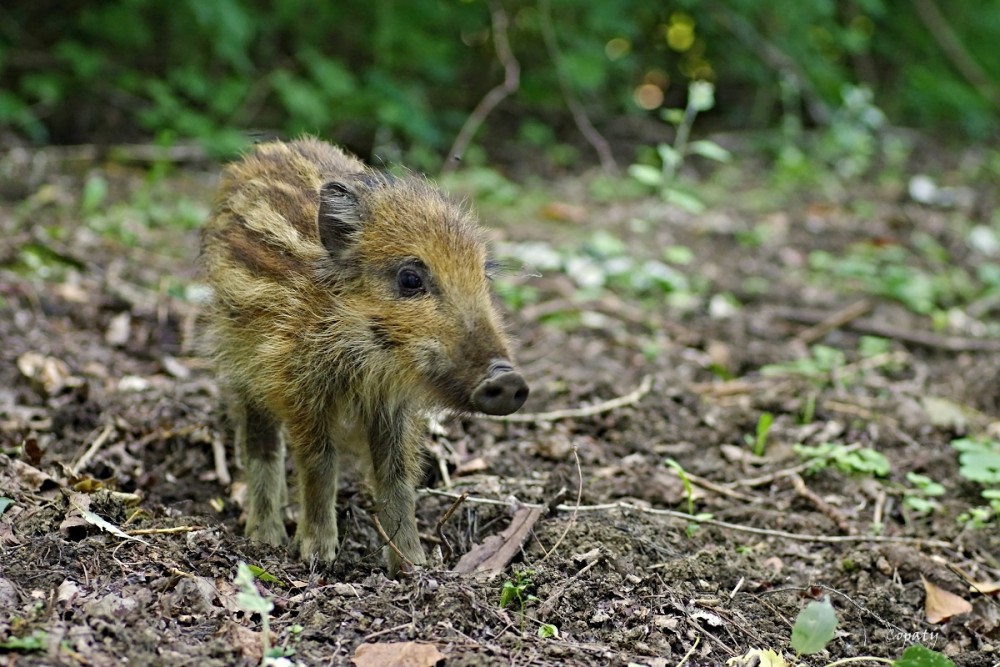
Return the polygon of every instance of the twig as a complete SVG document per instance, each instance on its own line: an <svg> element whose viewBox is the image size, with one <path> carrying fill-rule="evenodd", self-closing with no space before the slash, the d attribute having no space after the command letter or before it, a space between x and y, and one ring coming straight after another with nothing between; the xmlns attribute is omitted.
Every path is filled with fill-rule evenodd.
<svg viewBox="0 0 1000 667"><path fill-rule="evenodd" d="M490 5L493 43L497 56L504 68L504 81L493 88L485 95L467 119L456 138L441 169L446 173L454 169L463 155L476 132L491 112L506 98L518 90L520 79L520 66L510 47L507 33L508 19L499 0L491 0Z"/></svg>
<svg viewBox="0 0 1000 667"><path fill-rule="evenodd" d="M817 494L807 487L802 477L798 474L788 476L792 483L793 487L798 494L809 502L824 515L831 519L842 533L851 534L854 532L845 517Z"/></svg>
<svg viewBox="0 0 1000 667"><path fill-rule="evenodd" d="M444 546L446 553L444 553L444 558L447 559L451 557L452 549L450 544L443 534L442 530L443 526L450 518L458 508L469 496L469 492L463 492L452 504L444 514L438 520L435 527L435 534Z"/></svg>
<svg viewBox="0 0 1000 667"><path fill-rule="evenodd" d="M563 419L585 417L605 413L623 407L636 404L651 390L653 383L653 376L645 376L636 389L626 395L612 399L590 406L539 413L532 413L514 414L502 416L492 415L483 415L482 417L493 421L514 422L545 422Z"/></svg>
<svg viewBox="0 0 1000 667"><path fill-rule="evenodd" d="M685 475L692 484L720 495L748 502L758 502L759 498L735 490L726 485L716 483L702 477L686 471Z"/></svg>
<svg viewBox="0 0 1000 667"><path fill-rule="evenodd" d="M205 529L201 526L177 526L179 527L163 528L137 529L127 531L123 531L129 535L144 535L167 534L174 534L192 532Z"/></svg>
<svg viewBox="0 0 1000 667"><path fill-rule="evenodd" d="M695 637L695 640L692 646L685 654L678 663L676 667L682 667L694 653L698 646L700 642L700 635Z"/></svg>
<svg viewBox="0 0 1000 667"><path fill-rule="evenodd" d="M214 434L211 438L211 444L213 455L216 476L220 484L227 487L231 484L232 480L231 476L228 470L227 459L224 441L218 434Z"/></svg>
<svg viewBox="0 0 1000 667"><path fill-rule="evenodd" d="M973 338L957 336L943 336L927 332L910 329L901 329L866 318L850 321L844 327L858 333L879 336L934 349L940 349L952 352L1000 352L1000 339ZM817 310L776 307L770 311L774 316L791 321L811 324L821 322L827 315Z"/></svg>
<svg viewBox="0 0 1000 667"><path fill-rule="evenodd" d="M950 62L961 74L984 98L1000 108L1000 94L987 73L969 54L933 0L915 0L914 4L921 19Z"/></svg>
<svg viewBox="0 0 1000 667"><path fill-rule="evenodd" d="M831 314L818 323L802 331L795 337L795 341L804 345L808 345L822 338L831 331L865 314L871 309L872 305L868 299L861 299Z"/></svg>
<svg viewBox="0 0 1000 667"><path fill-rule="evenodd" d="M113 432L114 428L113 424L108 423L80 458L71 466L71 470L75 476L92 461L91 460L105 443Z"/></svg>
<svg viewBox="0 0 1000 667"><path fill-rule="evenodd" d="M596 505L560 505L555 508L559 511L591 512L622 511L630 511L659 516L665 516L690 523L708 525L735 531L804 542L831 543L888 543L907 544L949 549L955 548L954 544L943 540L877 535L844 535L834 536L805 534L740 525L714 519L705 518L678 511L643 507L627 502L619 502ZM478 497L470 495L465 502L503 506L509 506L509 501ZM434 489L424 488L420 492L452 498L457 498L458 494ZM521 503L523 508L545 508L542 504Z"/></svg>
<svg viewBox="0 0 1000 667"><path fill-rule="evenodd" d="M539 0L540 18L541 31L544 44L550 58L553 62L559 85L565 101L579 130L593 147L597 153L604 171L610 174L616 174L619 170L608 143L592 124L587 116L586 111L573 92L562 65L562 60L551 16L551 6L550 0Z"/></svg>
<svg viewBox="0 0 1000 667"><path fill-rule="evenodd" d="M568 533L575 524L577 519L577 513L574 509L569 521L561 534L554 544L544 555L541 559L542 562L547 559L557 548L562 542ZM578 478L578 487L577 492L576 507L580 506L582 500L583 480L583 474L577 447L574 443L572 450L574 456Z"/></svg>
<svg viewBox="0 0 1000 667"><path fill-rule="evenodd" d="M812 463L806 462L789 468L764 475L754 478L744 479L733 482L734 485L748 487L755 487L774 482L778 478L795 475L807 470L811 467ZM852 444L844 448L844 452L850 452L860 448L860 444Z"/></svg>
<svg viewBox="0 0 1000 667"><path fill-rule="evenodd" d="M385 531L381 524L377 514L373 512L370 516L376 529L380 536L404 564L410 569L414 568L414 563L405 556L394 543Z"/></svg>

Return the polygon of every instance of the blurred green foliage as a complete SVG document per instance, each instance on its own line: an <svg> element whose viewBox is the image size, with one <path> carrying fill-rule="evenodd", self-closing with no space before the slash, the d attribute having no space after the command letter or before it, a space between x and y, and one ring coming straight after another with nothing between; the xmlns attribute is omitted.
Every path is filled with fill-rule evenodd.
<svg viewBox="0 0 1000 667"><path fill-rule="evenodd" d="M491 41L490 7L482 0L341 0L337 2L226 0L83 0L60 4L19 1L0 5L0 137L13 134L36 142L77 143L142 139L194 139L223 154L242 144L247 134L319 133L366 152L375 147L422 148L427 161L444 152L474 106L504 75ZM717 127L774 127L788 112L788 88L801 108L839 108L846 86L864 85L875 91L875 103L896 124L921 125L981 140L997 130L1000 18L989 0L935 0L947 10L945 29L955 35L966 55L984 71L988 81L974 86L943 53L939 39L911 5L879 0L812 0L618 1L552 0L552 25L559 41L559 67L596 124L629 115L655 115L660 108L682 105L690 80L714 81L719 102L713 112ZM494 138L553 145L573 129L552 58L542 39L546 15L531 1L503 0L512 50L521 64L520 88L485 125ZM823 122L822 114L807 113L806 123Z"/></svg>

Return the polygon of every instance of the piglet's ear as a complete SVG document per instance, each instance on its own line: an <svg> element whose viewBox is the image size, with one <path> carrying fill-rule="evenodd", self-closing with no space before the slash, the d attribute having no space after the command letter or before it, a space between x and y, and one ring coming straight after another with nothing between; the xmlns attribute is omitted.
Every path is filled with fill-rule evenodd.
<svg viewBox="0 0 1000 667"><path fill-rule="evenodd" d="M340 181L330 181L323 185L320 191L320 203L318 217L318 225L321 242L331 255L340 255L351 243L351 239L361 227L361 215L357 189L350 184Z"/></svg>

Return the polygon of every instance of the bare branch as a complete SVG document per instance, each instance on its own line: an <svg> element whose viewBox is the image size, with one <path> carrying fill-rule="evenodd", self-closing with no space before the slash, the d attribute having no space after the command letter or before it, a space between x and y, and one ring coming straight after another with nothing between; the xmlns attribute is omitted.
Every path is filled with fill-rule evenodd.
<svg viewBox="0 0 1000 667"><path fill-rule="evenodd" d="M608 143L596 129L590 121L583 106L577 98L570 85L561 63L561 56L551 16L550 0L540 0L539 4L543 41L550 58L553 62L562 94L567 105L579 130L596 151L604 171L610 174L616 174L619 170Z"/></svg>
<svg viewBox="0 0 1000 667"><path fill-rule="evenodd" d="M504 81L491 89L475 108L462 127L449 152L442 169L445 173L453 170L467 149L473 137L488 115L506 98L515 92L519 88L520 76L520 66L510 47L507 33L508 19L506 14L498 0L491 0L490 5L491 9L492 37L497 56L504 68Z"/></svg>

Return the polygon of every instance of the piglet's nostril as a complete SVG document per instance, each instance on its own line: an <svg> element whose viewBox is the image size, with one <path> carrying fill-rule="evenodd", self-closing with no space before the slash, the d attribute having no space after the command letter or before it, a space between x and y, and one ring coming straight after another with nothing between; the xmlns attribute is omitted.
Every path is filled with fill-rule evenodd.
<svg viewBox="0 0 1000 667"><path fill-rule="evenodd" d="M496 415L505 415L513 413L523 405L529 395L529 389L523 377L508 364L496 362L490 367L490 373L474 390L471 397L471 402L474 409L487 414Z"/></svg>

